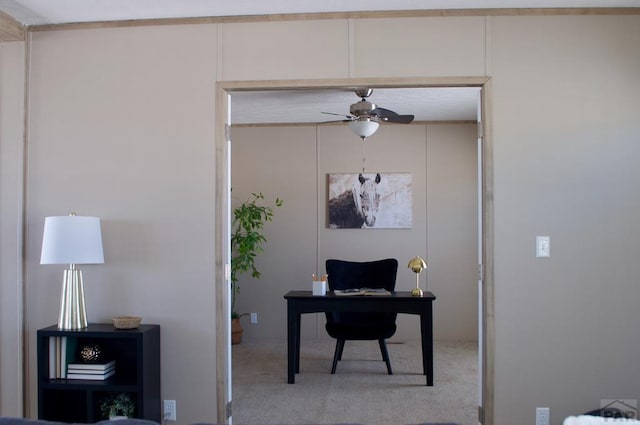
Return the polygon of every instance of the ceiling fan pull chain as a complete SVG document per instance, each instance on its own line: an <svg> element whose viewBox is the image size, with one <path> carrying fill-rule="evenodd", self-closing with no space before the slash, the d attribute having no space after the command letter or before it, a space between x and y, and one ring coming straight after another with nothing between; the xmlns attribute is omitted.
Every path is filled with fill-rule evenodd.
<svg viewBox="0 0 640 425"><path fill-rule="evenodd" d="M365 138L363 138L362 141L362 174L365 174L365 165L366 161L365 146Z"/></svg>

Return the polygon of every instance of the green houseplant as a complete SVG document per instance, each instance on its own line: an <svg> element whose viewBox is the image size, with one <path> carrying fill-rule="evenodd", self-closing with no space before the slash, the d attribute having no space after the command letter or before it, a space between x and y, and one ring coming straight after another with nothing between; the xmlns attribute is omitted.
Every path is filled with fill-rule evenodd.
<svg viewBox="0 0 640 425"><path fill-rule="evenodd" d="M135 410L135 404L128 393L111 393L100 401L100 408L103 418L107 419L110 418L125 417L132 418Z"/></svg>
<svg viewBox="0 0 640 425"><path fill-rule="evenodd" d="M260 192L251 194L248 199L233 209L233 216L231 240L231 307L232 329L232 343L236 344L241 341L243 331L239 319L246 314L238 314L235 307L240 288L238 282L239 277L245 273L249 273L254 278L258 278L262 275L257 269L255 263L256 256L263 251L263 246L266 240L263 234L264 223L272 220L275 207L283 206L283 200L276 198L273 206L264 204L265 196Z"/></svg>

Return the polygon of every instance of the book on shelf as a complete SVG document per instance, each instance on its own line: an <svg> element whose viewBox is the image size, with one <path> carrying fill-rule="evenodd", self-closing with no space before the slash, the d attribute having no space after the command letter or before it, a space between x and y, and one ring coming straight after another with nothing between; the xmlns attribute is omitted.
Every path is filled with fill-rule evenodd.
<svg viewBox="0 0 640 425"><path fill-rule="evenodd" d="M56 379L56 363L57 359L56 352L56 337L49 337L49 379Z"/></svg>
<svg viewBox="0 0 640 425"><path fill-rule="evenodd" d="M99 363L68 363L68 370L79 370L96 371L103 372L115 367L115 360Z"/></svg>
<svg viewBox="0 0 640 425"><path fill-rule="evenodd" d="M66 378L67 366L69 363L75 360L75 351L77 343L76 338L65 336L51 336L49 339L48 366L49 364L49 379L62 379Z"/></svg>
<svg viewBox="0 0 640 425"><path fill-rule="evenodd" d="M58 358L60 365L60 374L57 378L66 378L67 365L75 360L75 352L77 344L76 338L64 336L60 337L60 350L58 354Z"/></svg>
<svg viewBox="0 0 640 425"><path fill-rule="evenodd" d="M81 373L71 372L67 373L67 379L91 380L105 380L115 374L115 368L113 368L108 371L101 373Z"/></svg>
<svg viewBox="0 0 640 425"><path fill-rule="evenodd" d="M65 379L66 377L67 352L67 336L61 336L60 339L60 343L59 360L59 368L60 366L59 377Z"/></svg>
<svg viewBox="0 0 640 425"><path fill-rule="evenodd" d="M60 378L62 377L61 366L61 353L62 341L62 337L56 337L55 344L56 351L56 355L55 374L56 378Z"/></svg>
<svg viewBox="0 0 640 425"><path fill-rule="evenodd" d="M110 367L110 368L104 370L86 369L80 369L69 366L68 371L67 369L67 374L82 374L103 375L112 371L113 370L115 370L115 366Z"/></svg>
<svg viewBox="0 0 640 425"><path fill-rule="evenodd" d="M383 288L368 288L356 288L340 290L334 290L335 295L342 296L386 296L391 295L391 292Z"/></svg>
<svg viewBox="0 0 640 425"><path fill-rule="evenodd" d="M55 379L64 378L64 366L63 362L66 361L66 351L67 337L53 336L49 338L49 379ZM63 351L64 350L65 355L63 358Z"/></svg>

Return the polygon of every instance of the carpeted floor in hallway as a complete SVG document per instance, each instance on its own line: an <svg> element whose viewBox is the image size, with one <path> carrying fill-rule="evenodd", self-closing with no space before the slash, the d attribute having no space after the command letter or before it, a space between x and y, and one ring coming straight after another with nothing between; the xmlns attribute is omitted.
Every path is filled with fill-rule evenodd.
<svg viewBox="0 0 640 425"><path fill-rule="evenodd" d="M394 375L387 375L376 341L348 341L335 375L330 374L335 342L329 339L304 340L301 347L300 374L296 375L296 384L287 384L286 341L245 342L233 346L233 421L234 425L317 424L354 423L368 425L390 425L436 423L455 423L461 425L477 425L478 399L478 361L477 342L435 342L434 347L434 364L435 386L425 387L425 377L422 373L420 341L415 341L388 344Z"/></svg>

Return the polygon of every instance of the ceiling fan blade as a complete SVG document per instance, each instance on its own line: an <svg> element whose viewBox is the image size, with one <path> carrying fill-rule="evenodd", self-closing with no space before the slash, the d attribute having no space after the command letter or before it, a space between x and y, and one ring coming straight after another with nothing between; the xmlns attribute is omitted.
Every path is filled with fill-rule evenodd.
<svg viewBox="0 0 640 425"><path fill-rule="evenodd" d="M371 113L372 115L376 115L383 121L387 122L407 124L412 122L414 119L414 115L400 115L395 112L388 109L377 107Z"/></svg>
<svg viewBox="0 0 640 425"><path fill-rule="evenodd" d="M386 121L388 122L404 124L408 124L414 121L414 115L397 115L396 117L387 119Z"/></svg>
<svg viewBox="0 0 640 425"><path fill-rule="evenodd" d="M336 123L342 123L355 121L352 119L344 119L342 120L335 120L318 122L317 124L319 125L323 124Z"/></svg>
<svg viewBox="0 0 640 425"><path fill-rule="evenodd" d="M356 118L350 115L341 114L328 112L320 112L323 114L333 115L337 116L344 117L346 118L345 122L347 121L351 121L355 119Z"/></svg>

